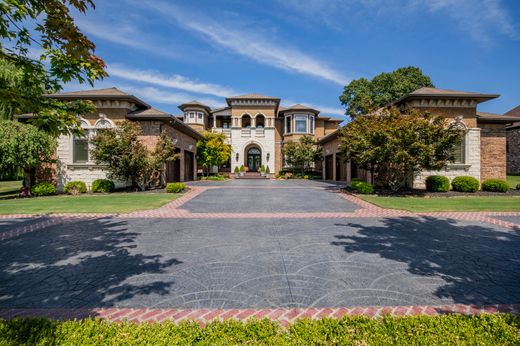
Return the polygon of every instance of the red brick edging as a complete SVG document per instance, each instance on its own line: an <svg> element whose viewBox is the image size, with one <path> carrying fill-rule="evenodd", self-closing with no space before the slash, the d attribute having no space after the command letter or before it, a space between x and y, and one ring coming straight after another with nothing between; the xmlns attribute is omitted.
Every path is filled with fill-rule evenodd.
<svg viewBox="0 0 520 346"><path fill-rule="evenodd" d="M363 316L374 318L388 316L416 316L420 315L433 316L452 314L474 315L500 313L520 314L520 304L505 304L481 306L455 304L451 305L427 306L406 306L384 307L373 306L367 307L308 308L276 308L254 309L176 309L172 308L160 309L138 308L108 308L72 309L0 309L0 318L7 319L29 317L43 317L62 320L90 318L96 317L116 322L126 320L136 322L154 322L171 321L175 322L188 321L194 321L203 325L211 321L226 320L234 320L245 321L252 318L261 319L265 318L286 325L302 318L318 319L327 318L340 318L346 316Z"/></svg>

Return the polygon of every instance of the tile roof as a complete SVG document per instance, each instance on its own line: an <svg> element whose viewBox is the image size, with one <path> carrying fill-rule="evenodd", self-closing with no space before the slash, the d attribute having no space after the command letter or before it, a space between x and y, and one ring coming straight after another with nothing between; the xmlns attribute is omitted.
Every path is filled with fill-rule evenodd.
<svg viewBox="0 0 520 346"><path fill-rule="evenodd" d="M208 113L211 112L211 108L209 106L202 103L196 100L192 100L194 101L187 102L182 104L177 107L181 109L182 110L184 110L185 107L190 106L197 106L206 109Z"/></svg>
<svg viewBox="0 0 520 346"><path fill-rule="evenodd" d="M486 112L477 112L476 115L479 122L505 123L510 123L519 122L520 120L520 116L504 115Z"/></svg>
<svg viewBox="0 0 520 346"><path fill-rule="evenodd" d="M228 99L278 99L278 98L270 96L262 95L263 94L249 93L251 94L246 94L235 96L228 97Z"/></svg>
<svg viewBox="0 0 520 346"><path fill-rule="evenodd" d="M457 91L453 90L434 88L426 87L422 87L410 93L391 103L391 105L397 104L407 99L417 97L445 98L461 98L476 99L480 99L484 101L496 98L500 96L499 94L488 94L472 92Z"/></svg>
<svg viewBox="0 0 520 346"><path fill-rule="evenodd" d="M168 113L159 110L155 108L151 107L152 108L142 110L138 110L130 113L128 114L129 116L142 117L172 117L172 115Z"/></svg>
<svg viewBox="0 0 520 346"><path fill-rule="evenodd" d="M111 88L95 89L55 93L44 95L51 98L62 99L86 99L121 100L128 100L133 102L140 106L147 108L151 107L150 105L133 95L129 94L114 87Z"/></svg>
<svg viewBox="0 0 520 346"><path fill-rule="evenodd" d="M505 113L505 115L516 116L520 116L520 105L512 109Z"/></svg>

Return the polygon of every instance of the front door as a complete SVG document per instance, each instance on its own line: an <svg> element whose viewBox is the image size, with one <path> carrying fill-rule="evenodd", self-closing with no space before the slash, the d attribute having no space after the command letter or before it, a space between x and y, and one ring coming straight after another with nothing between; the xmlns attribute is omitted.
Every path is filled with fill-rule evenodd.
<svg viewBox="0 0 520 346"><path fill-rule="evenodd" d="M261 164L261 151L257 148L252 148L248 150L247 157L247 165L249 169L249 171L254 172L255 172L259 171Z"/></svg>

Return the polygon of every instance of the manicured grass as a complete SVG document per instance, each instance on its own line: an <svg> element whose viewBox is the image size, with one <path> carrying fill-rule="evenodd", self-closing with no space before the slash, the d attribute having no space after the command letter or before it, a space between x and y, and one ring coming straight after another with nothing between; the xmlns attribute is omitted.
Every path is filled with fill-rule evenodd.
<svg viewBox="0 0 520 346"><path fill-rule="evenodd" d="M507 181L511 189L515 189L518 183L519 185L520 183L520 175L508 175L507 177Z"/></svg>
<svg viewBox="0 0 520 346"><path fill-rule="evenodd" d="M353 345L393 345L397 344L430 345L472 344L485 345L518 345L520 341L520 318L507 315L488 315L480 317L469 317L457 315L449 316L370 319L363 317L345 318L338 320L329 319L319 320L299 320L285 329L278 324L267 320L255 320L245 323L234 321L215 322L208 324L204 329L195 323L182 323L177 325L169 322L152 324L116 323L111 323L100 320L67 321L63 322L41 319L27 319L0 321L0 344L5 345L168 345Z"/></svg>
<svg viewBox="0 0 520 346"><path fill-rule="evenodd" d="M129 212L138 210L155 209L178 197L180 194L152 193L147 193L135 192L132 193L92 194L75 196L63 195L45 197L25 198L10 199L0 200L0 214L37 214L60 213L112 213Z"/></svg>
<svg viewBox="0 0 520 346"><path fill-rule="evenodd" d="M0 181L0 197L6 197L4 196L14 195L18 194L20 189L22 186L22 181Z"/></svg>
<svg viewBox="0 0 520 346"><path fill-rule="evenodd" d="M386 196L364 195L357 196L382 208L405 210L415 212L457 211L520 211L520 196L486 196L442 197L434 197L430 198L422 197L408 197Z"/></svg>

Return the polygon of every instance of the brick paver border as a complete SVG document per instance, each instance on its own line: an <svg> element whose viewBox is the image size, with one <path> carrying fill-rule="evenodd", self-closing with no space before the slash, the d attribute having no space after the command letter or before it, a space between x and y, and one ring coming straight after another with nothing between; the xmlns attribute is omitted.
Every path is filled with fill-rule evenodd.
<svg viewBox="0 0 520 346"><path fill-rule="evenodd" d="M172 321L177 323L184 321L194 321L203 325L211 321L232 320L245 321L252 318L262 319L266 318L270 320L279 322L283 325L287 325L301 318L317 319L328 318L340 318L346 316L364 316L372 318L377 318L387 316L416 316L420 315L433 316L452 314L472 315L500 313L520 314L520 304L506 304L479 306L471 305L453 304L451 305L427 306L380 306L358 307L310 308L276 308L254 309L181 309L169 308L163 309L131 308L51 309L0 309L0 318L9 319L31 317L41 317L64 320L91 318L99 318L115 322L125 320L135 322L153 322Z"/></svg>

